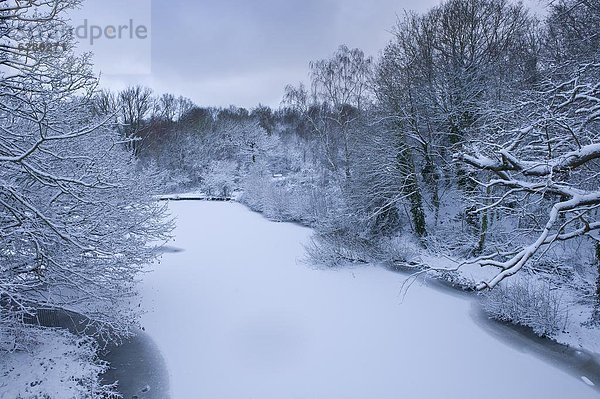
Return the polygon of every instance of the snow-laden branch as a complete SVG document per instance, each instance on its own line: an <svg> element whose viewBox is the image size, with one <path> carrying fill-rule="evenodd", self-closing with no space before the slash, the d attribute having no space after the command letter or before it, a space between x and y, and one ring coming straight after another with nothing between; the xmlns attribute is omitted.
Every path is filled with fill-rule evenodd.
<svg viewBox="0 0 600 399"><path fill-rule="evenodd" d="M489 281L478 284L477 289L493 288L506 278L518 273L532 257L543 247L552 244L557 241L563 241L584 235L592 231L600 229L600 222L587 223L583 227L566 232L561 232L566 226L561 226L558 233L552 233L555 229L557 221L562 214L594 205L600 205L600 190L586 195L576 196L567 201L557 203L553 206L546 224L543 230L535 242L527 246L514 256L503 262L499 262L492 259L480 260L474 263L484 266L492 266L501 269L501 272Z"/></svg>
<svg viewBox="0 0 600 399"><path fill-rule="evenodd" d="M533 97L514 110L515 116L524 115L526 129L503 130L498 137L486 137L468 152L457 153L454 159L468 165L479 171L491 172L496 176L486 181L475 181L486 190L486 198L478 207L477 212L486 213L495 210L519 210L522 215L531 215L531 220L524 235L532 240L530 244L516 245L510 243L512 255L493 254L467 261L467 263L498 269L498 273L491 279L478 285L478 289L493 288L505 279L521 271L529 262L540 257L556 242L570 240L585 236L595 239L599 236L598 208L600 204L600 135L598 123L600 114L600 85L597 78L600 68L599 64L586 64L573 70L571 76L557 83L549 81L546 89L536 93L529 93ZM547 206L547 216L542 224L541 215Z"/></svg>
<svg viewBox="0 0 600 399"><path fill-rule="evenodd" d="M550 160L542 161L520 160L508 150L499 151L500 159L495 159L482 155L472 155L461 153L456 156L457 159L477 168L498 173L505 177L501 172L517 172L527 176L543 177L558 173L567 172L595 160L600 159L600 143L593 143L575 151L570 152Z"/></svg>

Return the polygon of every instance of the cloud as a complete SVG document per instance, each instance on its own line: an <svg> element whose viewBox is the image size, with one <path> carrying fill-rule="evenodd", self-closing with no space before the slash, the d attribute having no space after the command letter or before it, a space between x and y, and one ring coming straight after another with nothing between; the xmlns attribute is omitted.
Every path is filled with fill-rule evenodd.
<svg viewBox="0 0 600 399"><path fill-rule="evenodd" d="M226 106L233 104L250 107L260 103L277 106L281 99L285 85L307 79L309 61L327 57L341 44L362 48L367 54L376 56L391 38L390 30L394 26L397 16L407 9L423 12L437 4L439 0L287 0L203 0L197 1L185 0L155 1L152 5L152 76L105 74L102 80L104 86L119 88L131 84L141 83L149 84L159 92L170 92L187 96L202 105ZM119 13L109 6L100 11L96 6L93 12L97 14L103 12L115 19L118 13L123 20L130 10ZM104 51L99 57L98 64L120 62Z"/></svg>

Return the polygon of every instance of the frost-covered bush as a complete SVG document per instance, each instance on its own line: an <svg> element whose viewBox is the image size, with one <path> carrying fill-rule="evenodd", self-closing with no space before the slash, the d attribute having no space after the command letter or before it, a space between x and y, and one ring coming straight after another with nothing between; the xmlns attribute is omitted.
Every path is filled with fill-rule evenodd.
<svg viewBox="0 0 600 399"><path fill-rule="evenodd" d="M258 162L250 170L247 176L243 177L242 184L243 192L240 201L256 211L264 214L267 218L277 221L289 221L300 222L307 225L314 226L320 221L329 219L332 213L339 209L342 203L340 189L336 184L324 182L314 177L314 171L308 170L301 170L282 175L273 173L266 164Z"/></svg>
<svg viewBox="0 0 600 399"><path fill-rule="evenodd" d="M22 342L27 349L18 349L10 352L0 351L0 398L43 399L94 399L110 397L119 397L115 394L113 386L103 386L100 381L100 375L107 370L108 365L97 358L95 341L86 337L78 337L61 330L42 329L24 326L18 328L29 329L18 339L26 339L28 342ZM6 333L6 330L0 330L0 334Z"/></svg>
<svg viewBox="0 0 600 399"><path fill-rule="evenodd" d="M376 239L361 237L348 231L338 231L334 232L319 233L306 248L307 260L313 263L334 267L340 266L344 264L353 263L383 262L390 265L396 265L413 261L419 256L419 245L407 237L392 237Z"/></svg>
<svg viewBox="0 0 600 399"><path fill-rule="evenodd" d="M293 194L285 187L274 182L271 182L271 184L267 185L267 200L264 212L265 216L274 221L295 221L294 217L291 211L291 205Z"/></svg>
<svg viewBox="0 0 600 399"><path fill-rule="evenodd" d="M330 267L338 267L347 264L366 263L370 260L368 254L372 250L367 242L347 236L331 234L326 236L322 235L318 236L309 243L306 247L306 260L311 264L318 264Z"/></svg>
<svg viewBox="0 0 600 399"><path fill-rule="evenodd" d="M211 161L204 182L204 188L208 195L226 197L230 197L236 186L237 167L236 163L229 161L221 161L217 160L215 161Z"/></svg>
<svg viewBox="0 0 600 399"><path fill-rule="evenodd" d="M269 193L272 176L264 164L261 163L254 166L249 172L242 182L242 189L243 193L240 198L240 201L255 211L263 213L268 205L269 197Z"/></svg>
<svg viewBox="0 0 600 399"><path fill-rule="evenodd" d="M381 239L379 243L379 255L382 261L392 264L401 263L407 263L415 260L419 254L419 246L410 236L395 236Z"/></svg>
<svg viewBox="0 0 600 399"><path fill-rule="evenodd" d="M532 328L537 335L551 337L565 328L568 318L568 312L559 292L551 288L549 284L534 284L529 281L516 281L499 286L488 292L483 299L483 308L492 318Z"/></svg>
<svg viewBox="0 0 600 399"><path fill-rule="evenodd" d="M315 239L307 248L307 259L315 263L331 266L337 266L347 263L364 263L382 260L382 251L379 245L378 237L374 236L361 214L357 214L350 209L342 196L339 188L331 187L327 191L320 209L321 214L314 226L317 232Z"/></svg>

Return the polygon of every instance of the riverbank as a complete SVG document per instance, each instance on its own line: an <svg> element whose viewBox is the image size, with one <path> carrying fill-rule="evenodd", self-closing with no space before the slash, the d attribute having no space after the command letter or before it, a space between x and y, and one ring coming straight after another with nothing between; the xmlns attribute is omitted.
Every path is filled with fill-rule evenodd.
<svg viewBox="0 0 600 399"><path fill-rule="evenodd" d="M0 398L27 397L37 398L46 395L56 399L74 395L80 391L89 393L105 391L100 386L111 387L110 391L119 392L110 398L137 399L169 399L169 376L163 357L151 337L142 330L133 331L133 335L118 342L104 340L96 334L96 330L89 326L89 320L78 313L57 309L40 309L34 317L25 318L26 324L29 328L44 327L36 333L40 337L39 341L31 345L36 349L28 352L18 351L6 354L0 363L0 374L13 382L8 386L0 382Z"/></svg>

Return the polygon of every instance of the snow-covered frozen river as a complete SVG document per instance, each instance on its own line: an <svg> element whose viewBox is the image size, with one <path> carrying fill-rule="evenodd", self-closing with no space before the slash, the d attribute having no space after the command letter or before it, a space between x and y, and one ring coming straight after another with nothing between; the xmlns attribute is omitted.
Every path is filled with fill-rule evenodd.
<svg viewBox="0 0 600 399"><path fill-rule="evenodd" d="M425 398L430 399L509 398L597 398L598 393L560 369L498 340L481 328L471 316L470 300L415 284L404 298L400 292L405 276L374 267L334 270L318 270L297 261L305 256L303 245L310 239L311 231L293 224L273 223L235 203L177 202L169 205L177 220L176 238L172 245L184 251L165 254L163 260L144 279L142 286L143 304L148 312L143 319L143 325L160 349L169 369L171 399L274 399L301 398L312 399Z"/></svg>

